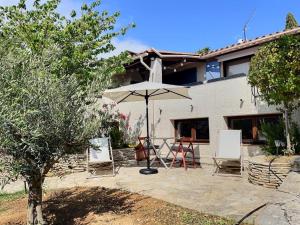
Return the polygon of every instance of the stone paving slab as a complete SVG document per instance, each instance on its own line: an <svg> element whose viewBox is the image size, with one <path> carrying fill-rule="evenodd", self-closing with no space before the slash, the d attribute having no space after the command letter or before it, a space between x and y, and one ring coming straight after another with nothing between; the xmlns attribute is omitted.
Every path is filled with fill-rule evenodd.
<svg viewBox="0 0 300 225"><path fill-rule="evenodd" d="M278 193L269 203L258 215L255 222L260 225L300 225L300 173L296 172L291 172L279 188Z"/></svg>
<svg viewBox="0 0 300 225"><path fill-rule="evenodd" d="M101 186L109 188L118 188L146 195L173 203L187 208L194 209L198 211L221 216L228 216L239 219L254 209L265 203L272 203L276 197L278 203L296 195L290 194L250 184L245 177L212 176L212 168L209 167L205 168L189 169L186 171L182 168L177 168L169 169L159 168L159 173L154 175L147 176L139 174L139 167L122 167L119 172L115 177L104 177L88 179L87 173L79 173L66 176L61 179L56 177L47 178L45 182L45 189L52 189L68 188L76 186ZM5 191L15 191L23 189L23 183L18 182L5 187ZM260 211L247 219L250 222L255 222L260 225L265 225L264 220L260 220L256 219L257 214L262 219ZM266 212L272 213L278 205L276 205L272 208L268 208ZM296 204L293 206L299 207L298 202L293 201L288 204ZM280 218L284 219L283 215L279 214Z"/></svg>

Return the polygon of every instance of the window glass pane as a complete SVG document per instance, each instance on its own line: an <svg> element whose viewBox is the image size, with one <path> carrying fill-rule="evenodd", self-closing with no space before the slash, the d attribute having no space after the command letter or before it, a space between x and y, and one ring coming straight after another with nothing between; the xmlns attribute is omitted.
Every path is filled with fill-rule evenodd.
<svg viewBox="0 0 300 225"><path fill-rule="evenodd" d="M240 59L232 61L226 62L225 63L225 75L228 76L237 75L241 74L244 75L248 75L250 64L250 58L246 58L244 59Z"/></svg>
<svg viewBox="0 0 300 225"><path fill-rule="evenodd" d="M196 135L196 139L209 139L209 124L208 119L202 119L204 120L199 120L195 121L195 125Z"/></svg>
<svg viewBox="0 0 300 225"><path fill-rule="evenodd" d="M218 78L220 78L220 63L216 61L211 61L213 62L207 62L206 64L206 68L205 79L208 80Z"/></svg>
<svg viewBox="0 0 300 225"><path fill-rule="evenodd" d="M162 79L163 83L167 84L182 85L189 84L197 82L197 70L196 68L193 68L185 70L178 72L176 72L165 75L163 75Z"/></svg>
<svg viewBox="0 0 300 225"><path fill-rule="evenodd" d="M242 130L242 138L245 139L253 139L252 128L252 118L240 118L236 119L232 119L231 122L231 128L234 129L238 130Z"/></svg>
<svg viewBox="0 0 300 225"><path fill-rule="evenodd" d="M195 141L201 141L208 142L209 140L209 123L208 118L203 118L199 119L193 119L179 120L175 121L175 127L177 132L176 134L176 138L186 137L191 138Z"/></svg>
<svg viewBox="0 0 300 225"><path fill-rule="evenodd" d="M178 121L177 126L177 132L178 130L177 138L184 137L191 137L191 128L192 130L191 123L188 121Z"/></svg>
<svg viewBox="0 0 300 225"><path fill-rule="evenodd" d="M229 126L231 129L238 129L242 130L242 134L243 142L246 143L262 143L266 140L262 133L261 129L261 125L264 123L269 123L274 124L279 123L280 120L282 116L281 114L276 114L278 115L258 115L243 117L230 117L228 118Z"/></svg>

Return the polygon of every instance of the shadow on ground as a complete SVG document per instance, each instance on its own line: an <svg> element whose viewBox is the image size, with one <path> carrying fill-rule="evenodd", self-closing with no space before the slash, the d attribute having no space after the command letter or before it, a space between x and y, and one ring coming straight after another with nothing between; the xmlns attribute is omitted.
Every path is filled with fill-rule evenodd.
<svg viewBox="0 0 300 225"><path fill-rule="evenodd" d="M131 194L114 189L97 188L99 187L87 189L77 188L55 192L44 202L44 213L46 216L47 224L64 225L78 224L79 220L81 225L84 220L86 225L90 223L88 217L92 215L97 215L109 212L115 214L126 214L130 213L133 207L136 202L144 199L146 197L142 197L139 199L135 199L135 202L131 201L130 198Z"/></svg>

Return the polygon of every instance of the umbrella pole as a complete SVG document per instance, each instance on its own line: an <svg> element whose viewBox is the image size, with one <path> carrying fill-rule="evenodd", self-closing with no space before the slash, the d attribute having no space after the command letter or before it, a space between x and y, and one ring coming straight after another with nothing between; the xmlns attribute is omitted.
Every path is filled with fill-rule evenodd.
<svg viewBox="0 0 300 225"><path fill-rule="evenodd" d="M142 169L139 171L140 173L145 175L154 174L158 173L158 170L153 168L150 168L150 146L149 129L149 122L148 107L149 99L148 90L146 90L145 100L146 102L146 121L147 135L146 139L147 143L147 168Z"/></svg>

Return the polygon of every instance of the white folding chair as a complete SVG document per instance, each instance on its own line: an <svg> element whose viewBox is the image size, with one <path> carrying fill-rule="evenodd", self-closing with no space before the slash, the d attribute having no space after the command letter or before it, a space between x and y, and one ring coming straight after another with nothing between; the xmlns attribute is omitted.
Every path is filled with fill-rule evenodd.
<svg viewBox="0 0 300 225"><path fill-rule="evenodd" d="M242 175L243 167L243 163L241 147L241 142L242 138L241 134L241 130L220 130L219 132L217 149L215 153L215 157L213 157L214 163L214 164L216 168L213 175L218 174L222 168L228 167L232 168L237 165L234 162L238 161L240 165L240 175Z"/></svg>
<svg viewBox="0 0 300 225"><path fill-rule="evenodd" d="M87 170L89 173L89 169L90 165L96 164L112 162L113 177L115 174L115 169L113 156L112 149L111 145L110 138L104 137L106 138L96 138L92 139L89 141L91 145L87 150Z"/></svg>

